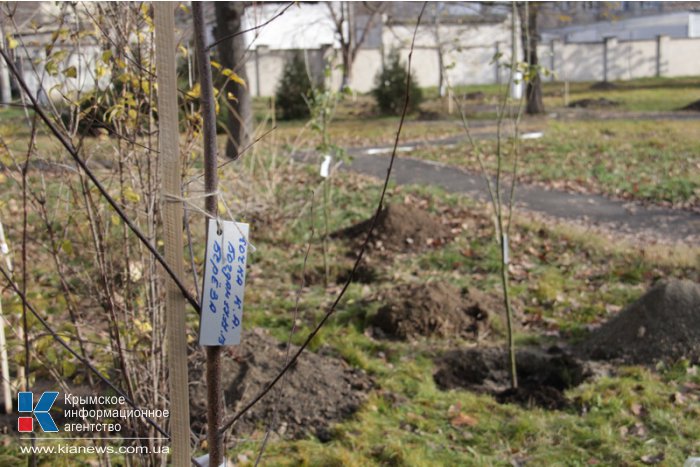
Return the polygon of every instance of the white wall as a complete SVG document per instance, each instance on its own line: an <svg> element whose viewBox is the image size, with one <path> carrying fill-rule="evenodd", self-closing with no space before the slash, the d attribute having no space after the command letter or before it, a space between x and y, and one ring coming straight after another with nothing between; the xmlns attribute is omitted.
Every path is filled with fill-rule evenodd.
<svg viewBox="0 0 700 467"><path fill-rule="evenodd" d="M490 83L498 80L497 64L492 62L497 50L503 54L501 61L510 61L511 37L509 20L496 24L464 25L441 25L437 31L434 27L426 27L419 30L412 60L413 74L420 87L434 87L439 85L440 70L437 43L442 44L444 64L450 85ZM281 77L285 61L293 54L294 50L260 47L253 52L246 66L251 92L255 95L272 96ZM360 49L353 65L352 89L361 93L367 93L375 87L375 79L382 67L382 49ZM383 28L382 35L384 59L394 50L398 51L402 61L406 64L414 29L414 25L390 25ZM339 49L327 51L323 57L332 59L333 75L331 85L340 86L341 74ZM318 70L324 66L316 62L322 58L317 49L307 54L307 58ZM500 70L501 80L507 80L507 70ZM519 39L516 46L520 54ZM258 68L260 72L260 77L255 73Z"/></svg>
<svg viewBox="0 0 700 467"><path fill-rule="evenodd" d="M627 80L636 78L656 76L656 40L643 40L641 41L629 41L619 42L609 52L609 80Z"/></svg>
<svg viewBox="0 0 700 467"><path fill-rule="evenodd" d="M700 37L693 39L672 39L668 40L667 47L663 47L662 58L662 65L666 70L664 76L674 77L683 76L700 75Z"/></svg>
<svg viewBox="0 0 700 467"><path fill-rule="evenodd" d="M700 75L700 60L695 58L700 56L700 38L686 39L675 39L660 35L656 40L620 41L613 38L600 42L576 43L566 43L558 40L548 44L541 44L538 48L541 63L548 68L553 69L557 80L581 81L601 81L606 79L606 70L608 80L627 80L637 78L661 76L672 77Z"/></svg>

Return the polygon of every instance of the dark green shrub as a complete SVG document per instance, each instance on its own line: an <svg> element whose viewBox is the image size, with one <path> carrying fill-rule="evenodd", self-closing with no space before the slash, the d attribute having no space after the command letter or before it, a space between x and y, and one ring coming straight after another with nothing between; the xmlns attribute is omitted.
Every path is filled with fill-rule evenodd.
<svg viewBox="0 0 700 467"><path fill-rule="evenodd" d="M283 75L276 91L276 110L278 118L285 120L309 118L310 114L309 107L306 100L310 98L312 90L312 84L308 75L305 63L301 52L296 52L292 56L286 63L283 71Z"/></svg>
<svg viewBox="0 0 700 467"><path fill-rule="evenodd" d="M397 52L393 50L388 59L388 63L380 73L376 76L376 86L371 93L375 99L380 112L386 115L400 115L403 109L405 99L407 72L404 66L401 62ZM410 98L408 108L409 113L417 109L422 100L422 93L412 76L409 85Z"/></svg>

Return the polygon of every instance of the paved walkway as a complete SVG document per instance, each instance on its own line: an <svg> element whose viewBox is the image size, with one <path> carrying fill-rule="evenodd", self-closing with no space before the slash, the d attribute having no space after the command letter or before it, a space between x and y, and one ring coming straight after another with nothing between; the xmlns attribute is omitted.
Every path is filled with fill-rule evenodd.
<svg viewBox="0 0 700 467"><path fill-rule="evenodd" d="M671 241L700 245L700 214L688 211L659 207L650 207L635 203L615 200L600 195L573 193L532 185L518 184L516 188L516 205L518 209L523 209L569 221L575 221L633 235L639 234ZM434 185L453 193L463 193L482 202L488 200L488 192L482 175L458 168L429 161L414 159L408 155L416 147L410 144L400 145L392 173L392 180L399 184ZM347 153L353 157L349 164L341 166L341 170L348 170L383 179L386 174L392 147L350 148ZM458 137L429 143L433 145L456 144ZM299 154L298 160L306 160L311 156L307 154Z"/></svg>

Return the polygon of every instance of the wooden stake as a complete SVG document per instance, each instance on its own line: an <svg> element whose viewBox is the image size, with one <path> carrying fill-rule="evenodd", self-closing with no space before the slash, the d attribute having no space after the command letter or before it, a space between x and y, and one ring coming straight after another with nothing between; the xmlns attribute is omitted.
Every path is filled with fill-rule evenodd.
<svg viewBox="0 0 700 467"><path fill-rule="evenodd" d="M448 86L447 99L448 115L452 115L454 111L453 106L453 95L452 88Z"/></svg>
<svg viewBox="0 0 700 467"><path fill-rule="evenodd" d="M1 299L0 295L0 373L2 377L3 398L5 409L5 413L12 413L12 394L10 380L8 357L5 330L5 320L2 308ZM12 265L5 237L2 223L0 223L0 257L5 258L6 267L8 273L12 274Z"/></svg>
<svg viewBox="0 0 700 467"><path fill-rule="evenodd" d="M175 2L154 2L154 17L156 37L156 62L158 93L159 135L159 146L161 169L163 176L162 194L163 199L164 249L166 262L170 264L178 279L184 278L183 239L183 203L174 199L181 197L181 169L179 143L177 94L176 55L174 15ZM167 347L170 398L171 465L184 467L190 465L189 394L187 360L187 348L185 314L185 299L177 284L166 274L166 315Z"/></svg>
<svg viewBox="0 0 700 467"><path fill-rule="evenodd" d="M211 216L217 216L218 204L216 194L218 187L216 131L216 120L210 59L206 45L206 26L201 2L192 2L196 58L200 82L200 101L203 123L204 165L204 175L205 193L212 193L205 200L205 209ZM223 414L223 400L221 386L221 346L210 346L206 348L207 354L206 373L208 406L207 411L207 428L209 451L209 466L218 467L224 462L224 456L223 437L219 430L222 424ZM209 220L205 220L205 230Z"/></svg>

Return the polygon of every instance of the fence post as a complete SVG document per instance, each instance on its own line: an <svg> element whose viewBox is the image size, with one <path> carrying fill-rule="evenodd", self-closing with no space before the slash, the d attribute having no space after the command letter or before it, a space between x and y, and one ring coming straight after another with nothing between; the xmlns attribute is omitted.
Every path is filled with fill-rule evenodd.
<svg viewBox="0 0 700 467"><path fill-rule="evenodd" d="M660 77L664 76L666 69L664 65L664 54L667 50L669 43L670 38L665 35L657 35L656 40L656 77Z"/></svg>
<svg viewBox="0 0 700 467"><path fill-rule="evenodd" d="M159 155L163 177L162 193L163 201L164 250L166 261L180 280L184 275L183 242L183 202L172 199L181 197L181 169L179 143L177 93L176 54L174 14L175 4L171 2L155 2L154 7L154 18L156 37L156 64L158 91L159 137ZM166 322L170 401L170 418L172 453L171 465L187 467L190 461L189 396L185 310L185 299L180 289L170 277L166 275Z"/></svg>
<svg viewBox="0 0 700 467"><path fill-rule="evenodd" d="M495 76L496 84L501 84L500 58L498 58L494 61L495 71ZM500 42L497 41L495 44L495 57L498 57L500 53Z"/></svg>
<svg viewBox="0 0 700 467"><path fill-rule="evenodd" d="M552 73L550 75L550 80L555 82L555 75L557 63L558 63L556 59L556 54L560 47L559 48L561 41L558 39L552 39L550 43L550 55L551 53L550 62L550 69Z"/></svg>
<svg viewBox="0 0 700 467"><path fill-rule="evenodd" d="M612 71L612 63L615 61L611 59L612 50L616 48L618 42L617 37L605 37L603 41L603 81L608 82L612 78L614 78Z"/></svg>

